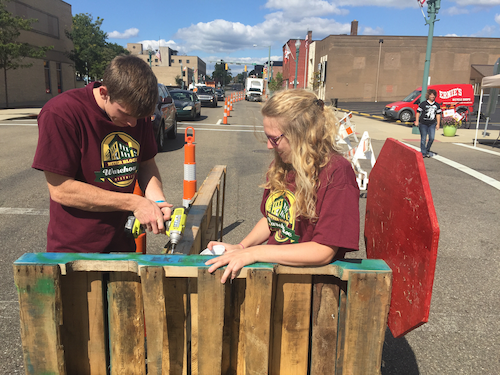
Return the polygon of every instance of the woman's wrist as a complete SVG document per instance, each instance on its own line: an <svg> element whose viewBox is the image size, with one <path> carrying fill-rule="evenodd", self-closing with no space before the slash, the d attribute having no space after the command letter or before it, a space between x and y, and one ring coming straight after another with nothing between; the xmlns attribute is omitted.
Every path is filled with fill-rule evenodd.
<svg viewBox="0 0 500 375"><path fill-rule="evenodd" d="M241 242L237 245L240 245L242 249L245 249L246 248Z"/></svg>

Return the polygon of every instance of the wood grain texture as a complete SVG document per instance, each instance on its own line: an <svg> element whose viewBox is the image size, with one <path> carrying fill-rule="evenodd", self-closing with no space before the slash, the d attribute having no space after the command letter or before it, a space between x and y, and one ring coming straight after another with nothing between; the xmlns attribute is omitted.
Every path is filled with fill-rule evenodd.
<svg viewBox="0 0 500 375"><path fill-rule="evenodd" d="M359 274L351 274L348 286L345 316L345 334L344 339L343 374L380 374L382 353L390 301L391 287L391 276L386 274Z"/></svg>
<svg viewBox="0 0 500 375"><path fill-rule="evenodd" d="M84 373L106 375L106 356L107 352L106 341L104 302L102 273L96 272L71 272L61 278L61 289L63 312L63 324L61 328L68 374Z"/></svg>
<svg viewBox="0 0 500 375"><path fill-rule="evenodd" d="M247 274L247 282L245 308L246 308L244 326L245 336L245 373L249 375L269 374L270 337L272 312L273 286L273 272L266 270L253 270Z"/></svg>
<svg viewBox="0 0 500 375"><path fill-rule="evenodd" d="M128 272L115 272L110 274L108 285L108 305L109 327L110 355L110 369L111 375L132 374L146 374L144 342L144 323L143 302L140 281L139 277L135 274Z"/></svg>
<svg viewBox="0 0 500 375"><path fill-rule="evenodd" d="M198 374L209 375L220 375L222 371L223 328L224 322L225 285L220 282L224 270L219 269L212 274L208 273L207 269L200 269L198 277Z"/></svg>
<svg viewBox="0 0 500 375"><path fill-rule="evenodd" d="M338 330L340 285L341 281L337 278L330 276L314 276L313 279L312 321L311 334L311 374L335 374L337 343L337 336Z"/></svg>
<svg viewBox="0 0 500 375"><path fill-rule="evenodd" d="M312 284L311 286L312 275L278 275L276 283L276 294L273 315L273 336L271 362L271 374L303 375L307 373L308 369L310 315Z"/></svg>
<svg viewBox="0 0 500 375"><path fill-rule="evenodd" d="M44 373L51 374L67 374L61 337L60 327L63 323L60 283L60 271L58 266L46 266L42 265L26 266L18 266L14 265L14 279L19 297L21 328L21 335L23 346L23 354L26 373L32 375Z"/></svg>

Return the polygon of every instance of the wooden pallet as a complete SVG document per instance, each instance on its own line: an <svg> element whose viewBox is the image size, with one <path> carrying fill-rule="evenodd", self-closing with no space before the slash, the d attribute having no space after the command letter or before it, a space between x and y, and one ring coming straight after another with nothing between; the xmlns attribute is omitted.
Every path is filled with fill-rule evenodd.
<svg viewBox="0 0 500 375"><path fill-rule="evenodd" d="M108 366L111 374L307 374L309 368L311 374L379 374L391 287L391 270L381 260L354 260L338 261L323 267L299 268L265 264L257 264L244 268L237 279L225 285L220 283L221 269L210 275L204 263L208 258L200 255L76 254L34 253L23 256L14 263L15 282L19 293L24 360L27 374L105 374Z"/></svg>
<svg viewBox="0 0 500 375"><path fill-rule="evenodd" d="M176 253L188 255L191 254L198 254L205 249L208 243L212 240L222 241L223 233L223 228L225 197L226 174L227 168L225 165L217 165L212 170L199 189L195 199L189 211L187 218L185 231L182 240L176 248Z"/></svg>

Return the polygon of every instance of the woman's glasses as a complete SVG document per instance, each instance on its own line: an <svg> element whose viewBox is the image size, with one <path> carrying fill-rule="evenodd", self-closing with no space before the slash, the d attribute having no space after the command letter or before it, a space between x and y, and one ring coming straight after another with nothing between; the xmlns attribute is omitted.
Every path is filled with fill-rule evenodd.
<svg viewBox="0 0 500 375"><path fill-rule="evenodd" d="M278 145L279 140L285 135L283 134L280 135L276 137L272 137L268 136L267 137L273 147L277 147Z"/></svg>

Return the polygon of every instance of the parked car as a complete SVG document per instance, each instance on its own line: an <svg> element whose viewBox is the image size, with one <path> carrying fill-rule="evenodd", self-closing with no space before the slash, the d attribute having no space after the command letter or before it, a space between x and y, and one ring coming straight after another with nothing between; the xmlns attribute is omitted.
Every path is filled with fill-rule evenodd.
<svg viewBox="0 0 500 375"><path fill-rule="evenodd" d="M215 91L217 96L217 100L220 101L224 101L225 97L225 94L223 89L216 89Z"/></svg>
<svg viewBox="0 0 500 375"><path fill-rule="evenodd" d="M440 104L442 109L452 109L459 113L468 117L474 110L474 91L472 85L468 84L441 84L428 86L428 89L434 89L437 93L436 102ZM414 121L416 112L421 99L421 86L411 93L403 100L386 105L382 112L386 120L399 120L403 122L407 122Z"/></svg>
<svg viewBox="0 0 500 375"><path fill-rule="evenodd" d="M187 90L181 90L177 89L175 90L171 90L170 93L174 101L177 112L178 118L185 117L192 119L194 119L201 116L201 102L195 92Z"/></svg>
<svg viewBox="0 0 500 375"><path fill-rule="evenodd" d="M170 139L175 139L177 134L177 127L176 108L172 98L167 88L162 84L158 84L158 103L152 116L151 116L155 137L159 153L164 149L165 134Z"/></svg>
<svg viewBox="0 0 500 375"><path fill-rule="evenodd" d="M213 107L217 107L217 97L215 91L213 87L205 86L199 86L197 92L198 98L199 98L203 106L204 103Z"/></svg>

